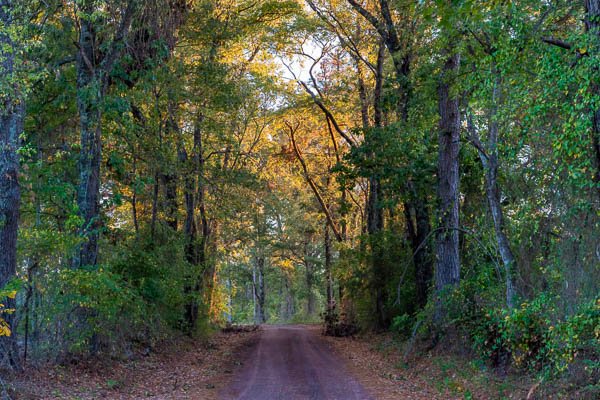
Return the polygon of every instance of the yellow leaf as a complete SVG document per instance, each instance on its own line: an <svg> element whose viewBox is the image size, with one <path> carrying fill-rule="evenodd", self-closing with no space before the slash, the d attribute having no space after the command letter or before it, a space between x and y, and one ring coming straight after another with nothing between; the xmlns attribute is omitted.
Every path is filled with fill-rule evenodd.
<svg viewBox="0 0 600 400"><path fill-rule="evenodd" d="M8 298L15 299L17 294L17 292L18 291L14 290L12 291L8 294Z"/></svg>
<svg viewBox="0 0 600 400"><path fill-rule="evenodd" d="M11 331L8 325L5 321L0 319L0 336L9 336L11 335Z"/></svg>

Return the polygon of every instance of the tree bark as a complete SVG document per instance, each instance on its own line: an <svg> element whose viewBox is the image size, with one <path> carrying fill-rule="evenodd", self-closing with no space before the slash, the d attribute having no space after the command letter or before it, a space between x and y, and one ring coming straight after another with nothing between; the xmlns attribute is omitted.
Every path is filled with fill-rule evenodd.
<svg viewBox="0 0 600 400"><path fill-rule="evenodd" d="M449 49L449 55L445 62L438 87L439 126L438 185L439 209L439 217L440 229L437 234L437 238L435 277L437 297L436 304L435 318L438 323L445 317L441 298L449 287L458 285L460 278L459 240L459 158L460 121L459 100L453 92L452 81L459 68L460 56Z"/></svg>
<svg viewBox="0 0 600 400"><path fill-rule="evenodd" d="M305 272L307 295L307 309L306 307L307 316L312 317L315 313L315 298L313 290L314 290L314 266L311 260L310 247L310 239L311 235L307 231L304 243L304 252L303 256L304 260Z"/></svg>
<svg viewBox="0 0 600 400"><path fill-rule="evenodd" d="M495 66L493 66L495 77L492 92L492 103L488 117L488 136L485 148L481 142L477 129L474 125L470 118L467 122L471 142L477 150L484 170L485 191L493 222L497 245L502 259L505 272L506 302L508 308L513 308L516 291L514 283L513 274L517 266L505 228L504 216L501 203L501 192L497 181L499 166L498 147L499 125L497 120L498 106L502 80Z"/></svg>
<svg viewBox="0 0 600 400"><path fill-rule="evenodd" d="M328 310L333 308L334 300L333 286L332 265L331 243L331 239L329 230L329 226L325 223L324 230L324 242L325 264L326 286L326 298L327 306L326 304Z"/></svg>
<svg viewBox="0 0 600 400"><path fill-rule="evenodd" d="M184 249L186 260L192 269L187 275L187 280L184 287L184 292L187 296L187 300L185 306L185 315L186 329L190 334L195 328L199 314L198 294L199 284L199 274L198 267L202 256L200 247L198 244L198 231L196 221L196 181L198 173L197 166L195 160L198 155L198 147L199 143L195 140L191 157L188 155L183 143L178 144L179 161L184 171L183 187L185 210L184 230L185 244L185 249ZM195 128L194 136L198 135L199 127Z"/></svg>
<svg viewBox="0 0 600 400"><path fill-rule="evenodd" d="M23 123L25 110L24 102L17 83L11 87L2 88L0 95L0 290L16 276L17 257L17 235L19 222L20 188L18 179L19 169L19 137L23 130ZM15 54L17 50L17 44L11 36L10 31L14 24L14 17L10 12L13 2L8 0L0 0L0 22L3 27L0 31L0 82L11 82L15 77ZM5 320L12 332L11 337L0 336L0 367L9 367L20 370L20 362L17 343L15 336L15 314L3 313L0 317ZM17 306L14 299L0 299L7 309L13 309Z"/></svg>
<svg viewBox="0 0 600 400"><path fill-rule="evenodd" d="M80 20L79 51L77 58L77 103L80 121L80 142L81 146L79 161L79 185L77 193L77 203L83 223L80 230L80 234L84 239L75 257L75 267L80 268L84 266L95 266L97 262L100 221L99 210L100 167L101 159L101 107L100 103L104 97L104 81L96 76L95 53L96 36L92 22L86 19Z"/></svg>
<svg viewBox="0 0 600 400"><path fill-rule="evenodd" d="M266 322L265 305L265 298L264 267L265 260L264 255L260 254L255 257L255 261L253 265L253 284L255 303L254 318L256 324L262 324Z"/></svg>
<svg viewBox="0 0 600 400"><path fill-rule="evenodd" d="M407 227L407 235L409 239L414 258L416 294L416 301L419 308L425 307L428 300L429 290L433 276L433 264L429 253L427 244L423 243L428 239L431 229L429 218L429 212L423 202L417 201L406 201L404 204L404 210Z"/></svg>

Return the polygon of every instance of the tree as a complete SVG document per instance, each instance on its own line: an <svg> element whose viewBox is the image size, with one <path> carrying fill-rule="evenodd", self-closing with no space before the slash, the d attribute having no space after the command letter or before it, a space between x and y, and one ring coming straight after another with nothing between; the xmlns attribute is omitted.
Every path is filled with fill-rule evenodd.
<svg viewBox="0 0 600 400"><path fill-rule="evenodd" d="M77 48L77 101L79 113L81 140L81 146L79 164L79 184L77 201L82 222L81 234L84 240L74 259L74 267L96 266L98 259L98 239L101 226L100 217L100 167L102 155L102 115L103 103L110 81L110 73L124 51L124 42L129 33L134 15L138 6L137 1L129 1L117 8L113 28L113 36L108 43L101 43L109 49L105 52L100 51L101 40L98 36L100 25L97 20L99 11L95 2L86 1L78 5L79 25ZM108 20L111 16L101 16L99 20Z"/></svg>
<svg viewBox="0 0 600 400"><path fill-rule="evenodd" d="M402 14L402 24L396 24L390 4L387 0L378 1L380 17L376 16L354 0L348 0L352 7L369 22L380 36L392 59L396 84L396 115L402 129L408 131L409 119L413 97L413 89L411 79L411 73L414 66L416 40L415 36L419 22L417 15L420 11L411 6L405 5ZM404 211L407 232L413 252L415 268L415 277L417 284L417 302L420 307L424 307L427 301L433 270L430 254L430 247L427 242L431 230L429 209L426 195L419 192L416 188L415 182L409 178L405 183L403 188L405 200L404 205Z"/></svg>
<svg viewBox="0 0 600 400"><path fill-rule="evenodd" d="M19 224L20 191L19 182L19 159L20 135L22 134L25 109L24 98L22 91L22 84L17 70L19 63L17 56L20 52L18 18L16 11L20 5L18 1L2 0L0 4L0 57L0 238L0 290L4 289L7 284L16 277L17 257L17 236ZM2 301L6 307L1 310L0 321L5 321L8 332L4 331L0 336L0 366L8 366L20 370L20 360L15 335L15 318L14 311L16 303L13 295Z"/></svg>
<svg viewBox="0 0 600 400"><path fill-rule="evenodd" d="M104 1L106 8L92 0L86 0L76 5L78 33L76 65L77 73L77 103L79 115L80 135L79 182L77 202L82 223L80 231L83 241L74 258L74 267L96 266L98 259L98 240L102 225L100 219L100 167L102 159L102 117L107 93L113 80L111 75L116 65L122 62L122 57L127 51L126 44L130 39L136 47L132 63L120 66L131 73L136 69L145 68L144 59L156 57L156 42L162 40L170 46L174 45L172 38L178 27L182 22L187 7L186 3L178 0L167 0L153 4L145 4L137 0L122 2Z"/></svg>
<svg viewBox="0 0 600 400"><path fill-rule="evenodd" d="M458 94L454 87L455 78L458 72L460 64L460 57L451 30L446 29L444 33L447 43L443 50L445 59L438 81L439 130L438 143L439 148L438 163L438 195L440 203L438 210L439 226L436 238L436 260L435 273L436 295L444 298L444 292L459 284L460 278L459 233L459 184L460 180L459 171L459 159L461 120ZM438 297L437 302L436 318L438 322L444 317L441 301ZM450 13L453 13L451 4L447 3ZM446 14L443 18L453 18Z"/></svg>

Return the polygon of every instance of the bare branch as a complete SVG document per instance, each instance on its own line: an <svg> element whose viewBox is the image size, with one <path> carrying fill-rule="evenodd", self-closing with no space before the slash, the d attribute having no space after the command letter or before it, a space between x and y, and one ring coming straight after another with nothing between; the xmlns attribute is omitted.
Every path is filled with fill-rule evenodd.
<svg viewBox="0 0 600 400"><path fill-rule="evenodd" d="M301 164L305 177L315 196L320 205L329 225L331 228L338 242L342 242L343 238L339 231L338 227L335 223L332 215L317 187L310 175L305 161L302 156L295 139L295 133L300 125L298 122L296 126L292 126L288 121L284 121L285 125L288 127L289 135L295 155Z"/></svg>

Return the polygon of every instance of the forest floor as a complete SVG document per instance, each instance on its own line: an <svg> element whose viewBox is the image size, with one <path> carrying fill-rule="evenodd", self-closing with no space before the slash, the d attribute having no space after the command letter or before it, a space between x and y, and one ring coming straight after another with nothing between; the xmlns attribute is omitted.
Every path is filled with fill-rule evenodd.
<svg viewBox="0 0 600 400"><path fill-rule="evenodd" d="M219 332L208 340L193 340L185 338L169 343L163 343L148 355L139 354L127 361L90 361L64 366L43 366L36 368L28 368L23 374L8 379L10 399L17 400L85 400L100 399L131 400L136 399L209 400L216 399L218 391L227 384L236 368L244 362L244 356L253 347L259 335L259 331L252 332Z"/></svg>
<svg viewBox="0 0 600 400"><path fill-rule="evenodd" d="M526 399L532 384L528 377L513 375L501 376L484 366L458 345L454 349L438 348L428 351L420 349L418 343L405 358L407 342L402 342L389 333L342 338L326 337L327 341L346 362L348 369L377 400L413 399L417 400L424 399Z"/></svg>

